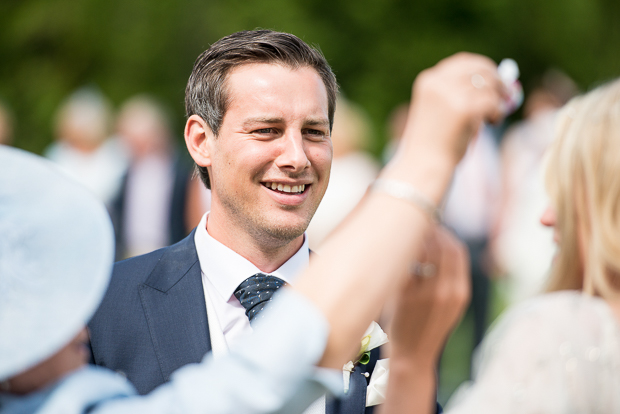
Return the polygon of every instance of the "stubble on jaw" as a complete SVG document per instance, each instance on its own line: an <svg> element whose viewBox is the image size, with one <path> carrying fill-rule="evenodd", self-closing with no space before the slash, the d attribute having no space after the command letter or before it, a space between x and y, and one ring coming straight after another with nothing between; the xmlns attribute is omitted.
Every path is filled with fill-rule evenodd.
<svg viewBox="0 0 620 414"><path fill-rule="evenodd" d="M261 214L257 214L253 207L251 207L252 211L246 211L247 209L240 206L232 200L222 199L223 206L228 210L230 216L246 234L256 242L256 246L261 250L266 251L271 251L279 249L289 244L304 234L320 202L320 200L312 208L302 222L294 226L284 222L280 223L275 222ZM292 210L296 207L283 207L283 210Z"/></svg>

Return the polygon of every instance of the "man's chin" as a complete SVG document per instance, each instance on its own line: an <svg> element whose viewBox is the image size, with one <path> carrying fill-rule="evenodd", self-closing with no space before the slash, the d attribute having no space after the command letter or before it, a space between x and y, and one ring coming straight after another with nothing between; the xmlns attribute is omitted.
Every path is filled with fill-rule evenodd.
<svg viewBox="0 0 620 414"><path fill-rule="evenodd" d="M269 245L277 245L282 246L294 241L304 234L309 225L315 210L309 211L305 209L284 210L280 208L274 209L265 208L259 215L253 215L251 221L246 222L246 230L256 238Z"/></svg>
<svg viewBox="0 0 620 414"><path fill-rule="evenodd" d="M309 224L310 220L308 219L301 219L298 217L279 217L278 222L264 222L254 227L253 231L259 231L265 243L275 242L281 246L294 241L304 234ZM281 224L286 222L286 225Z"/></svg>
<svg viewBox="0 0 620 414"><path fill-rule="evenodd" d="M291 242L303 235L308 225L300 225L298 226L275 226L267 229L266 233L273 239L279 240L283 242Z"/></svg>

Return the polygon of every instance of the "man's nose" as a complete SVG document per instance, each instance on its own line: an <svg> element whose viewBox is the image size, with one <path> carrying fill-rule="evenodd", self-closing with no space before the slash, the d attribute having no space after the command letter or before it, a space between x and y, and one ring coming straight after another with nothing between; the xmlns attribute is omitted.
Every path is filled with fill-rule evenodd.
<svg viewBox="0 0 620 414"><path fill-rule="evenodd" d="M294 133L287 133L283 138L279 155L276 159L276 165L280 168L298 172L303 171L306 167L310 166L310 162L307 156L304 146L303 138L300 132Z"/></svg>

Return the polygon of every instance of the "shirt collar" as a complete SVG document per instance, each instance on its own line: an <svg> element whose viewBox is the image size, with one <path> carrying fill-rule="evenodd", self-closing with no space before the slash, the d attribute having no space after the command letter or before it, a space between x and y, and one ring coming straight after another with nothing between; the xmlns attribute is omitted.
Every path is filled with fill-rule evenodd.
<svg viewBox="0 0 620 414"><path fill-rule="evenodd" d="M263 273L252 263L234 251L210 236L206 229L209 211L202 218L195 232L195 241L197 253L201 269L206 278L211 282L217 292L226 300L230 298L239 284L249 277L257 273ZM300 249L280 267L269 274L278 277L288 283L293 283L296 278L307 266L309 262L309 250L307 237L304 233L304 240Z"/></svg>

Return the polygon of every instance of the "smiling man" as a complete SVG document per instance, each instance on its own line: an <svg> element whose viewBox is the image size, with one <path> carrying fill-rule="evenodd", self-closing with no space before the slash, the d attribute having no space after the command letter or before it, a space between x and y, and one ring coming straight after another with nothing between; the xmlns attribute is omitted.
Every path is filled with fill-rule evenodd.
<svg viewBox="0 0 620 414"><path fill-rule="evenodd" d="M228 106L217 134L198 113L190 115L185 130L187 146L197 165L202 166L203 180L210 180L212 195L212 208L207 221L207 230L210 235L254 264L265 273L273 272L299 250L304 240L303 235L326 190L332 158L332 146L330 136L330 114L327 89L317 71L310 66L294 67L277 62L273 63L247 63L232 69L227 76L226 87ZM187 113L193 110L190 102Z"/></svg>
<svg viewBox="0 0 620 414"><path fill-rule="evenodd" d="M125 373L142 395L168 380L173 371L186 364L200 361L206 352L212 351L215 358L226 352L230 345L252 332L251 323L274 292L285 283L291 283L309 261L308 242L304 233L327 188L332 156L330 133L334 116L337 88L335 77L322 54L291 34L259 30L235 33L216 42L197 59L186 88L186 111L185 142L204 183L212 192L211 209L188 237L175 245L116 264L109 290L99 310L89 325L94 363ZM362 365L352 374L350 390L345 398L327 402L319 401L310 409L319 413L364 413L367 387ZM278 365L278 355L266 356Z"/></svg>

